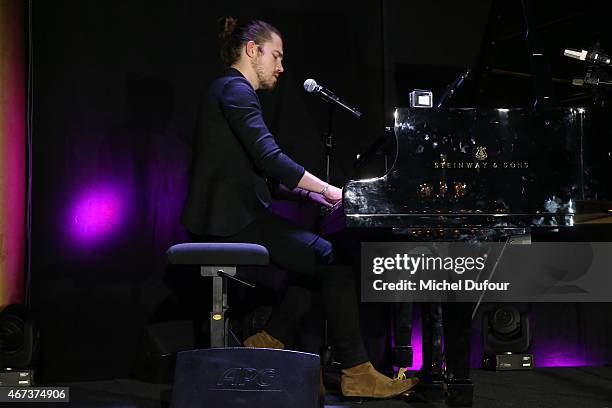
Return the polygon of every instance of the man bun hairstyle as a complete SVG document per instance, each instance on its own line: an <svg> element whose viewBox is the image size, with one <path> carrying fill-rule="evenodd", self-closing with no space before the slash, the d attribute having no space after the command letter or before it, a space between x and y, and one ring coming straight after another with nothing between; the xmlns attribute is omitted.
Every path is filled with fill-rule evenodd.
<svg viewBox="0 0 612 408"><path fill-rule="evenodd" d="M279 30L264 21L258 20L239 21L232 17L224 17L218 20L219 26L220 56L222 62L225 67L229 67L239 59L243 45L249 41L253 41L257 44L261 44L272 39L272 32L281 37Z"/></svg>

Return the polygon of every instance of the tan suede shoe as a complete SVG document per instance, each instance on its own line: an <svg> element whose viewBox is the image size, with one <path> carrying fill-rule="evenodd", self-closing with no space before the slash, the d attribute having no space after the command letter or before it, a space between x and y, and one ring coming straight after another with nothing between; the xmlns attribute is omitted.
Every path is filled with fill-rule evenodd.
<svg viewBox="0 0 612 408"><path fill-rule="evenodd" d="M267 331L262 330L244 340L243 344L247 347L260 348L284 349L284 344L266 332Z"/></svg>
<svg viewBox="0 0 612 408"><path fill-rule="evenodd" d="M418 378L396 379L392 379L382 374L375 369L369 361L347 369L342 369L341 385L342 395L350 397L379 398L377 399L391 398L400 395L415 386L418 382Z"/></svg>

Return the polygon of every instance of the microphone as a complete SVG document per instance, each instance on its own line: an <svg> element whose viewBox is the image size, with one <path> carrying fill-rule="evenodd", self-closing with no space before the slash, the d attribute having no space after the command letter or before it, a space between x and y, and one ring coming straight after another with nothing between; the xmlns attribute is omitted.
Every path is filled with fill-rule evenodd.
<svg viewBox="0 0 612 408"><path fill-rule="evenodd" d="M303 85L306 92L311 93L319 94L321 98L332 104L336 104L347 110L351 113L358 118L360 118L362 114L356 107L351 106L333 93L330 90L318 85L314 79L306 79Z"/></svg>
<svg viewBox="0 0 612 408"><path fill-rule="evenodd" d="M595 50L590 51L573 49L569 48L564 50L564 56L565 56L583 61L585 61L590 64L603 65L611 66L611 60L609 56L599 51L596 46Z"/></svg>

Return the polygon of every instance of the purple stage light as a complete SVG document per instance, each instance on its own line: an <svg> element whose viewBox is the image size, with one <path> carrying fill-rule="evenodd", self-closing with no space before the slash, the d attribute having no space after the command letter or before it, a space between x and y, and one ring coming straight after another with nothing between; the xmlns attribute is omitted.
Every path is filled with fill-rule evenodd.
<svg viewBox="0 0 612 408"><path fill-rule="evenodd" d="M572 357L565 355L553 355L538 357L535 361L536 367L561 367L584 366L588 366L593 365L588 361L584 359L577 357Z"/></svg>
<svg viewBox="0 0 612 408"><path fill-rule="evenodd" d="M121 195L117 189L110 187L89 188L78 197L70 213L70 221L71 235L74 240L80 244L88 244L97 243L109 237L113 231L117 230L120 226L123 213L124 203Z"/></svg>
<svg viewBox="0 0 612 408"><path fill-rule="evenodd" d="M553 349L545 350L534 350L535 362L536 367L561 367L580 366L601 365L603 362L592 361L577 350L569 348L565 348L557 346Z"/></svg>
<svg viewBox="0 0 612 408"><path fill-rule="evenodd" d="M411 344L413 348L413 362L412 366L407 369L411 370L421 370L423 361L422 338L421 317L420 313L413 313L413 328L411 338Z"/></svg>

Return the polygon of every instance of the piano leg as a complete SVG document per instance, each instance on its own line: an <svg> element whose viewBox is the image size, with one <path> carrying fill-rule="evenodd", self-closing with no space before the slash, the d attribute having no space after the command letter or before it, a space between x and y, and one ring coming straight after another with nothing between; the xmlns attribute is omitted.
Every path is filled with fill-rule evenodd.
<svg viewBox="0 0 612 408"><path fill-rule="evenodd" d="M466 407L472 406L473 392L473 384L470 379L470 365L471 313L472 303L421 303L422 328L423 366L419 376L422 382L419 386L419 391L426 400L439 400L446 399L447 406ZM441 345L444 344L444 353Z"/></svg>
<svg viewBox="0 0 612 408"><path fill-rule="evenodd" d="M412 365L413 361L413 350L411 345L412 329L413 303L407 302L401 302L392 304L393 310L393 315L394 347L392 351L393 353L393 366L398 367L408 367Z"/></svg>
<svg viewBox="0 0 612 408"><path fill-rule="evenodd" d="M444 399L444 382L443 367L442 344L442 309L440 303L421 303L422 329L422 337L423 365L419 376L422 382L419 386L420 391L427 400L439 400Z"/></svg>
<svg viewBox="0 0 612 408"><path fill-rule="evenodd" d="M444 321L444 345L446 366L445 367L445 380L446 402L447 406L464 407L471 407L473 396L473 384L470 377L471 311L472 313L473 303L462 303L446 303L442 306Z"/></svg>

